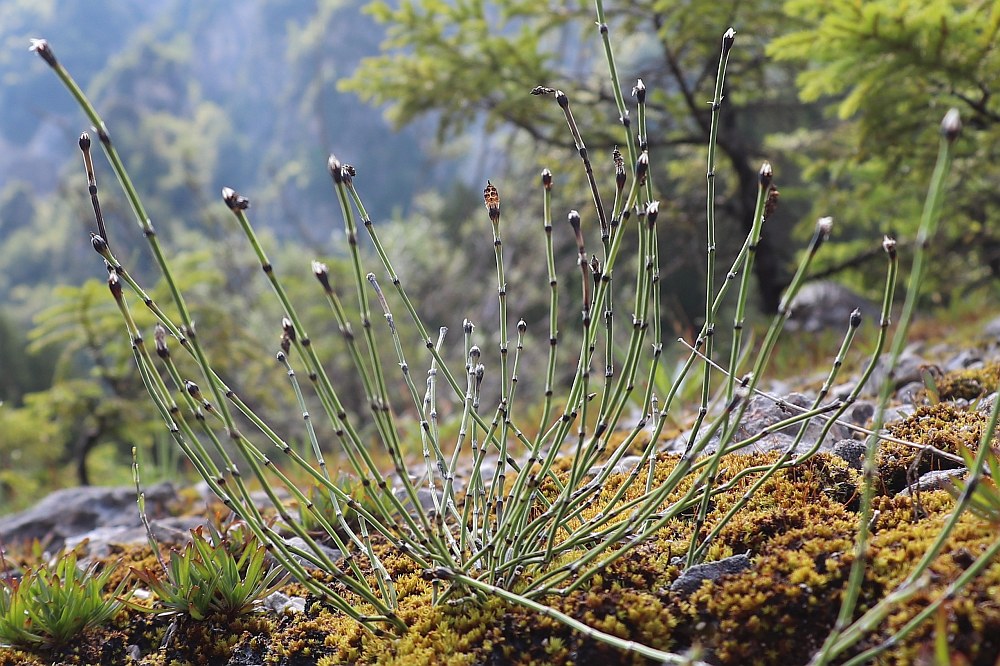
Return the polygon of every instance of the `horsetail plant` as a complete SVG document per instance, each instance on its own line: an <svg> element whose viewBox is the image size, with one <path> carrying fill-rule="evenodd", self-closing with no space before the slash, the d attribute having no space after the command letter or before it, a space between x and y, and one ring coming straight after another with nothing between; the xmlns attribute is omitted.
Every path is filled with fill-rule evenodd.
<svg viewBox="0 0 1000 666"><path fill-rule="evenodd" d="M174 441L221 500L247 528L245 548L238 560L216 560L217 538L198 535L188 549L171 557L167 584L138 573L176 610L194 605L201 614L212 608L213 580L237 581L235 571L253 570L256 582L243 586L251 599L276 582L260 565L265 551L312 593L376 634L408 630L398 611L401 596L386 560L388 552L409 558L432 584L436 604L499 598L549 617L599 642L666 663L692 663L690 658L610 635L550 607L545 597L577 591L676 518L689 517L695 526L684 560L688 566L701 562L720 531L777 471L809 460L870 378L887 336L898 263L893 240L884 242L888 262L878 340L861 378L844 399L827 399L861 324L860 312L850 313L846 335L814 403L770 428L800 425L797 436L773 464L751 468L720 485L720 470L727 454L754 446L767 432L736 441L749 396L755 394L812 260L830 235L832 218L821 218L748 372L739 367L748 355L743 335L755 251L778 198L772 165L761 165L757 201L748 236L722 282L716 285L716 147L727 64L737 33L731 28L723 34L712 106L707 158L705 322L663 396L656 393L664 342L660 325L660 253L656 236L661 204L654 196L645 110L646 86L640 79L633 88L638 130L634 135L614 60L602 1L597 1L597 16L627 151L612 154L614 201L606 208L598 180L603 170L591 158L564 91L539 85L531 93L553 96L567 123L590 187L580 208L566 214L569 230L553 225L551 170L541 171L542 217L549 289L548 350L540 420L524 427L529 400L517 390L529 322L510 324L500 185L487 180L483 198L492 234L498 306L497 340L484 340L471 320L462 320L461 363L448 361L446 326L433 338L387 253L355 183L357 170L331 154L327 163L347 239L353 294L348 298L319 258L311 266L365 395L370 414L351 415L249 218L250 200L227 186L221 194L253 252L281 309L279 360L300 410L308 444L301 453L269 425L216 373L144 208L100 116L42 39L31 46L51 66L91 120L170 291L177 317L166 314L114 254L102 216L88 134L80 139L97 226L92 242L108 268L109 286L122 315L141 377ZM668 414L676 414L678 391L700 361L700 403L675 465L657 482L656 467ZM572 379L564 386L556 378L560 323L557 304L567 297L578 303L580 344ZM848 647L872 624L849 626L860 583L856 572L839 621L816 663L825 663ZM579 296L561 295L553 235L571 233L575 241ZM716 363L714 335L727 294L740 277L727 365ZM405 391L394 397L372 318L372 298L383 316ZM625 237L637 235L633 311L622 316L615 272L628 264ZM362 502L331 473L323 432L332 433L363 493ZM126 286L157 319L152 354L130 314ZM414 412L424 465L414 478L403 448L407 424L401 408ZM864 562L865 522L870 513L872 453L882 433L871 433L856 570ZM928 240L936 220L946 166L932 184L920 240ZM422 392L406 355L406 335L420 340L428 379ZM742 493L721 521L709 525L709 501L722 492ZM903 332L920 286L924 255L919 251L907 294ZM457 405L457 432L441 427L438 405L445 400ZM248 490L251 479L262 487L277 520L267 518ZM819 441L799 453L806 428L815 418L824 422ZM200 375L191 378L172 356L174 344L190 358ZM206 575L196 602L183 588L195 573ZM391 475L379 466L368 431L391 460ZM373 270L358 238L362 226L375 256ZM302 491L290 476L292 470L315 484L315 491ZM955 514L983 498L967 489ZM712 374L723 376L719 403L712 401ZM600 254L587 254L587 237L600 234ZM494 405L483 387L485 377L500 388ZM278 490L288 493L298 506L297 518L282 501ZM633 418L625 408L637 397L642 410ZM345 557L340 562L323 545L332 542ZM979 451L973 470L980 475L985 455ZM487 364L488 349L496 349L496 366ZM333 574L333 581L310 572L315 568ZM637 446L638 460L620 468ZM753 483L736 485L749 474L758 474ZM603 383L591 376L603 364ZM906 585L891 600L906 596Z"/></svg>

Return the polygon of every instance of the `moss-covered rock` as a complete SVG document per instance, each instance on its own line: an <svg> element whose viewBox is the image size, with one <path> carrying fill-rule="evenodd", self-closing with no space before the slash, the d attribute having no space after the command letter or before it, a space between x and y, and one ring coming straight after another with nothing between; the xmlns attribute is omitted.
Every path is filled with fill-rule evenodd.
<svg viewBox="0 0 1000 666"><path fill-rule="evenodd" d="M973 450L977 449L988 417L981 412L958 407L951 403L943 402L919 407L913 414L902 420L888 425L887 429L892 436L917 445L933 447L938 450L957 455L963 447ZM921 475L930 471L959 468L960 464L930 451L890 441L882 441L880 445L878 456L878 477L881 483L881 490L887 494L895 494L916 481Z"/></svg>
<svg viewBox="0 0 1000 666"><path fill-rule="evenodd" d="M718 533L706 552L709 561L747 552L752 563L748 570L705 582L692 593L671 592L670 586L683 569L676 557L685 553L696 528L701 541L780 455L773 452L727 456L716 487L729 486L713 497L705 523L699 526L691 510L667 522L655 536L604 567L571 593L549 595L538 600L604 632L668 651L700 650L703 658L718 664L805 664L833 627L853 559L859 475L834 455L819 454L797 467L776 471ZM566 627L557 620L494 597L434 604L432 586L412 561L378 540L375 544L399 591L399 615L410 628L401 636L374 633L311 597L305 612L277 617L262 615L202 622L179 620L166 641L169 622L130 610L98 637L88 636L59 654L32 655L0 649L0 666L45 664L55 657L65 663L111 663L138 645L143 665L202 665L251 662L287 666L350 664L644 664L645 658L624 653ZM955 502L947 492L921 493L922 512L915 513L912 498L877 496L872 542L858 613L870 607L900 583L936 537ZM932 647L938 631L948 631L949 645L975 663L992 663L1000 649L1000 565L995 565L946 604L939 623L929 623L884 655L884 663L909 664ZM950 584L995 538L995 527L973 516L964 516L935 563L925 589L897 609L856 651L882 642ZM971 444L979 434L980 418L970 412L937 404L891 427L898 436L937 445ZM913 450L887 448L880 453L880 488L898 486L900 470L913 464ZM588 511L596 512L626 478L612 476ZM656 479L663 481L677 465L678 458L666 457L657 464ZM677 501L690 489L691 477L682 482L664 505ZM118 553L134 563L150 553ZM288 593L304 595L302 587L290 584ZM639 487L625 491L626 499L640 492ZM554 567L580 555L569 553Z"/></svg>
<svg viewBox="0 0 1000 666"><path fill-rule="evenodd" d="M992 362L980 368L968 368L947 373L935 381L939 400L955 400L962 399L970 401L984 396L996 390L1000 383L1000 363Z"/></svg>

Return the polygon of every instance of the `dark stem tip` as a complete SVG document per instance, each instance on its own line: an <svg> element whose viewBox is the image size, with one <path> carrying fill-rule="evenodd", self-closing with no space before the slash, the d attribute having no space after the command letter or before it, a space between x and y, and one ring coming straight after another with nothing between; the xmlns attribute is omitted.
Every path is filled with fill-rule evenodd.
<svg viewBox="0 0 1000 666"><path fill-rule="evenodd" d="M568 221L577 236L578 241L582 239L581 232L581 216L577 210L574 209L569 211L567 218Z"/></svg>
<svg viewBox="0 0 1000 666"><path fill-rule="evenodd" d="M861 326L862 320L862 314L860 309L856 308L851 312L850 317L850 327L855 329Z"/></svg>
<svg viewBox="0 0 1000 666"><path fill-rule="evenodd" d="M647 223L651 226L655 223L658 215L658 211L660 203L658 200L653 200L647 205L646 214Z"/></svg>
<svg viewBox="0 0 1000 666"><path fill-rule="evenodd" d="M618 190L621 191L626 183L627 179L627 176L623 157L618 147L616 146L613 151L613 160L615 168L616 180L616 185Z"/></svg>
<svg viewBox="0 0 1000 666"><path fill-rule="evenodd" d="M122 288L120 280L116 272L111 272L108 277L108 285L111 292L116 301L121 301L122 297Z"/></svg>
<svg viewBox="0 0 1000 666"><path fill-rule="evenodd" d="M541 171L541 181L543 186L547 191L551 190L553 181L553 177L552 172L546 168Z"/></svg>
<svg viewBox="0 0 1000 666"><path fill-rule="evenodd" d="M154 328L154 339L156 351L159 357L165 359L169 357L169 351L166 340L167 332L165 328L159 323Z"/></svg>
<svg viewBox="0 0 1000 666"><path fill-rule="evenodd" d="M283 317L281 323L283 332L290 340L294 341L296 338L296 334L295 329L291 320L287 317Z"/></svg>
<svg viewBox="0 0 1000 666"><path fill-rule="evenodd" d="M103 256L107 253L108 249L108 245L106 240L101 236L97 234L91 234L91 239L92 245L96 252L97 252Z"/></svg>
<svg viewBox="0 0 1000 666"><path fill-rule="evenodd" d="M817 243L821 243L828 240L833 226L833 218L829 216L818 218L816 225L816 233Z"/></svg>
<svg viewBox="0 0 1000 666"><path fill-rule="evenodd" d="M337 159L335 155L331 154L328 159L327 166L330 173L335 183L339 185L343 183L343 164Z"/></svg>
<svg viewBox="0 0 1000 666"><path fill-rule="evenodd" d="M31 39L30 42L29 50L37 53L50 67L55 68L58 66L57 60L46 39Z"/></svg>
<svg viewBox="0 0 1000 666"><path fill-rule="evenodd" d="M942 134L947 141L952 143L961 135L962 125L960 114L957 108L951 108L944 117L941 124L941 130Z"/></svg>
<svg viewBox="0 0 1000 666"><path fill-rule="evenodd" d="M734 28L730 27L723 35L723 55L728 54L734 44L735 40L736 32Z"/></svg>
<svg viewBox="0 0 1000 666"><path fill-rule="evenodd" d="M649 166L649 161L648 152L644 151L640 154L637 160L635 171L636 171L636 178L641 184L647 174Z"/></svg>
<svg viewBox="0 0 1000 666"><path fill-rule="evenodd" d="M639 78L636 85L632 89L632 94L637 100L639 104L644 104L646 95L646 88L641 78Z"/></svg>
<svg viewBox="0 0 1000 666"><path fill-rule="evenodd" d="M780 191L772 185L768 192L767 199L765 204L764 215L765 219L769 219L777 208L780 197Z"/></svg>
<svg viewBox="0 0 1000 666"><path fill-rule="evenodd" d="M79 141L79 146L82 151L89 151L91 147L91 140L89 135L87 132L83 132L80 136Z"/></svg>
<svg viewBox="0 0 1000 666"><path fill-rule="evenodd" d="M225 186L222 190L222 195L223 199L229 208L234 212L247 210L250 206L249 200L241 195L231 188Z"/></svg>
<svg viewBox="0 0 1000 666"><path fill-rule="evenodd" d="M882 243L882 247L885 252L889 255L890 259L896 259L896 247L897 243L895 239L887 235L883 239Z"/></svg>
<svg viewBox="0 0 1000 666"><path fill-rule="evenodd" d="M328 292L332 291L329 280L329 273L327 265L324 263L314 260L312 263L312 269L314 274L325 290Z"/></svg>
<svg viewBox="0 0 1000 666"><path fill-rule="evenodd" d="M773 180L773 170L770 162L764 161L759 171L759 181L761 188L767 190L770 186Z"/></svg>

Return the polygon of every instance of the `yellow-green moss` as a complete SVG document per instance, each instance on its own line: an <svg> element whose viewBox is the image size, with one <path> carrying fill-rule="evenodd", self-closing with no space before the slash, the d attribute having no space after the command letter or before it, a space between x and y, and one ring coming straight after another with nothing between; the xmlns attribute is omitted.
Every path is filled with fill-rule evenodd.
<svg viewBox="0 0 1000 666"><path fill-rule="evenodd" d="M792 664L805 662L832 628L852 559L857 520L854 503L859 476L837 457L821 454L801 466L776 473L719 534L709 550L708 560L749 552L752 569L706 583L691 595L669 591L682 568L671 559L685 552L695 526L690 513L669 522L654 538L623 555L570 595L552 595L540 600L600 630L664 650L683 651L697 645L709 661L720 664ZM553 620L498 598L432 606L431 587L413 563L384 543L375 543L399 590L399 615L411 628L402 636L376 635L311 597L306 612L277 618L253 616L230 622L180 622L172 642L157 651L168 622L130 611L96 638L85 638L57 658L65 663L99 663L136 643L145 655L140 664L190 666L226 663L235 650L246 651L275 666L333 665L347 663L392 665L569 664L646 664L645 660L589 639ZM946 492L922 493L922 517L915 519L912 501L906 497L878 496L871 549L859 612L875 603L902 580L935 537L955 503ZM1000 565L996 565L948 603L940 622L953 648L975 662L989 663L1000 647ZM934 567L930 588L896 610L858 650L885 639L943 590L995 537L995 528L972 517L964 517ZM940 405L922 411L894 427L906 439L968 442L978 436L978 418ZM884 656L884 664L910 664L933 644L937 625L929 623ZM762 473L755 470L737 481L731 491L714 496L702 539ZM718 482L723 485L748 470L766 467L777 459L777 452L727 456ZM0 650L0 666L46 664L56 657ZM655 477L662 481L676 465L676 457L660 461ZM895 475L907 450L900 450L895 465L888 465L883 450L880 469ZM616 475L603 488L601 499L607 500L625 477ZM668 501L676 501L691 485L688 477ZM135 562L149 555L131 551L120 554ZM288 593L303 595L301 586L289 585ZM600 500L588 511L599 511Z"/></svg>
<svg viewBox="0 0 1000 666"><path fill-rule="evenodd" d="M45 666L51 662L44 661L34 654L15 649L10 649L0 648L0 666Z"/></svg>
<svg viewBox="0 0 1000 666"><path fill-rule="evenodd" d="M990 363L981 368L965 369L950 372L945 374L935 381L938 395L941 400L952 400L963 399L971 401L995 391L1000 383L1000 363Z"/></svg>

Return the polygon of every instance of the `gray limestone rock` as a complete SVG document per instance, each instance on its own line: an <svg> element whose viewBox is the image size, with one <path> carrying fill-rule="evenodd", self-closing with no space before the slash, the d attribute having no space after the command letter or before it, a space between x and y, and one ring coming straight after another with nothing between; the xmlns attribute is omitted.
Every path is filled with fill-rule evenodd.
<svg viewBox="0 0 1000 666"><path fill-rule="evenodd" d="M269 611L279 616L288 613L299 613L304 612L306 604L306 598L296 596L292 597L276 591L270 594L262 600L263 607Z"/></svg>
<svg viewBox="0 0 1000 666"><path fill-rule="evenodd" d="M996 317L985 324L982 331L984 337L996 341L1000 341L1000 317Z"/></svg>
<svg viewBox="0 0 1000 666"><path fill-rule="evenodd" d="M89 557L96 558L109 556L112 545L128 545L145 544L148 538L145 528L140 526L104 526L66 538L64 544L65 548L73 548L86 542L84 553ZM181 546L191 540L190 531L206 523L206 519L201 516L182 516L151 520L150 528L157 543L163 546Z"/></svg>
<svg viewBox="0 0 1000 666"><path fill-rule="evenodd" d="M299 536L284 539L286 545L306 553L313 553L312 548ZM328 547L321 544L316 544L322 553L330 560L335 563L343 557L342 552L338 549ZM293 554L293 557L304 567L310 569L316 569L317 567L314 563L304 557Z"/></svg>
<svg viewBox="0 0 1000 666"><path fill-rule="evenodd" d="M734 439L738 443L772 428L776 424L801 412L788 406L792 405L808 409L812 404L812 399L800 393L790 393L777 402L760 395L753 396ZM771 432L754 446L768 450L782 448L783 444L790 443L801 427L801 422ZM816 418L809 423L804 436L798 447L799 451L807 449L817 442L822 432L824 423L822 419ZM849 431L839 424L835 424L825 438L820 450L830 450L835 442L849 436ZM783 438L772 438L771 434L780 434L788 437L787 441Z"/></svg>
<svg viewBox="0 0 1000 666"><path fill-rule="evenodd" d="M852 311L857 308L861 310L863 320L877 323L880 316L880 308L872 301L835 282L829 281L816 281L805 284L798 293L791 307L792 312L786 328L792 331L815 332L830 329L847 329Z"/></svg>
<svg viewBox="0 0 1000 666"><path fill-rule="evenodd" d="M751 564L749 554L740 554L725 559L693 566L685 570L670 586L670 591L688 595L698 590L705 580L710 580L714 581L725 575L739 573L749 568Z"/></svg>
<svg viewBox="0 0 1000 666"><path fill-rule="evenodd" d="M6 544L23 543L39 539L54 551L63 548L67 541L98 530L141 528L134 488L85 486L55 491L34 506L20 513L0 518L0 541ZM147 516L152 520L170 515L170 506L179 500L173 484L161 482L145 490Z"/></svg>
<svg viewBox="0 0 1000 666"><path fill-rule="evenodd" d="M864 390L865 394L872 396L879 395L882 385L890 380L894 391L908 384L915 382L923 383L922 370L929 365L924 358L917 354L914 348L910 347L904 350L900 356L898 363L890 374L889 369L889 353L884 354L880 357L868 383Z"/></svg>
<svg viewBox="0 0 1000 666"><path fill-rule="evenodd" d="M908 496L914 492L924 492L946 488L953 482L959 480L964 477L968 471L965 467L957 469L936 470L928 472L922 475L913 486L908 486L897 493L897 496Z"/></svg>

